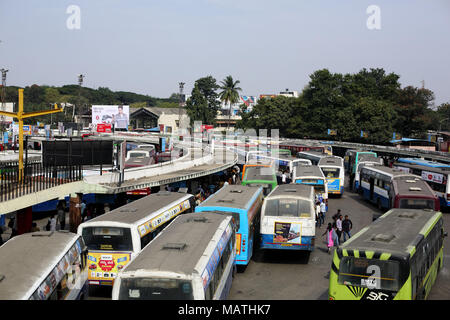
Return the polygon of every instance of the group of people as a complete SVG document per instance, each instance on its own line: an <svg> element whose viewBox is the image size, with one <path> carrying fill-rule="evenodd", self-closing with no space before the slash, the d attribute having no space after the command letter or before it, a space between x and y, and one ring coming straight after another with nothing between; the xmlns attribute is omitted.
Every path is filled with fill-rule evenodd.
<svg viewBox="0 0 450 320"><path fill-rule="evenodd" d="M344 239L343 240L344 242L351 238L351 231L353 227L352 221L350 220L348 215L343 216L340 209L338 209L337 213L332 217L333 221L332 223L328 223L327 229L325 231L322 236L326 235L328 253L330 253L332 247L338 247L342 243L341 240L342 234Z"/></svg>

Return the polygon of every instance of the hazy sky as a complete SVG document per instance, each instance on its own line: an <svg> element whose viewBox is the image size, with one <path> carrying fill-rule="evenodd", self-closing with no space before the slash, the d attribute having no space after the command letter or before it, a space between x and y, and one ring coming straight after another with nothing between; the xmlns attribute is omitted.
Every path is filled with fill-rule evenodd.
<svg viewBox="0 0 450 320"><path fill-rule="evenodd" d="M399 74L402 86L421 86L421 81L436 94L436 105L450 100L450 0L342 0L338 1L312 0L173 0L0 0L0 67L9 69L7 84L23 86L34 84L60 85L77 83L77 74L85 74L84 86L95 88L101 86L116 90L132 91L159 97L167 97L178 90L178 82L185 82L185 93L190 93L195 80L210 74L219 81L229 75L241 81L242 94L255 95L280 92L287 88L300 91L308 83L310 74L316 70L327 67L331 72L354 73L364 68L381 68ZM369 30L366 23L371 14L365 11L371 4L380 7L381 30ZM67 21L72 15L65 12L70 5L76 5L81 9L79 29L68 29Z"/></svg>

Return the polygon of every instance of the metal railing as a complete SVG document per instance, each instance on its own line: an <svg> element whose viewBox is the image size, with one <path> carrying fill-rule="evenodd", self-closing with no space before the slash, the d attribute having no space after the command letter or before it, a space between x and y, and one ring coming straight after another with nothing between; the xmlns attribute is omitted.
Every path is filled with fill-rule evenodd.
<svg viewBox="0 0 450 320"><path fill-rule="evenodd" d="M22 173L20 172L18 162L4 162L0 164L0 201L8 201L22 196L40 191L71 182L79 181L83 179L82 169L82 165L64 166L48 166L44 167L41 162L35 162L27 163Z"/></svg>

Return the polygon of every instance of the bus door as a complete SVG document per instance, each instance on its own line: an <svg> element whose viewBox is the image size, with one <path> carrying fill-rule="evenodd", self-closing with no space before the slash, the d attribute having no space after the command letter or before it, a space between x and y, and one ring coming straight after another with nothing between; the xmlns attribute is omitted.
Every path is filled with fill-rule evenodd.
<svg viewBox="0 0 450 320"><path fill-rule="evenodd" d="M370 188L370 194L369 199L372 201L374 197L374 189L375 179L372 177L369 178Z"/></svg>

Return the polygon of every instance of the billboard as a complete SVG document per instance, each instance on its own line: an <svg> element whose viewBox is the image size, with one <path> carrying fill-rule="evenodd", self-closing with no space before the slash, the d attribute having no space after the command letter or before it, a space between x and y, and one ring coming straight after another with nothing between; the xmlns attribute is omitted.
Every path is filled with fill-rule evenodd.
<svg viewBox="0 0 450 320"><path fill-rule="evenodd" d="M129 121L129 105L92 105L92 124L96 125L101 124L110 124L116 129L128 129Z"/></svg>
<svg viewBox="0 0 450 320"><path fill-rule="evenodd" d="M113 141L89 140L73 140L71 141L63 140L57 141L42 141L42 157L44 166L86 165L113 164Z"/></svg>

